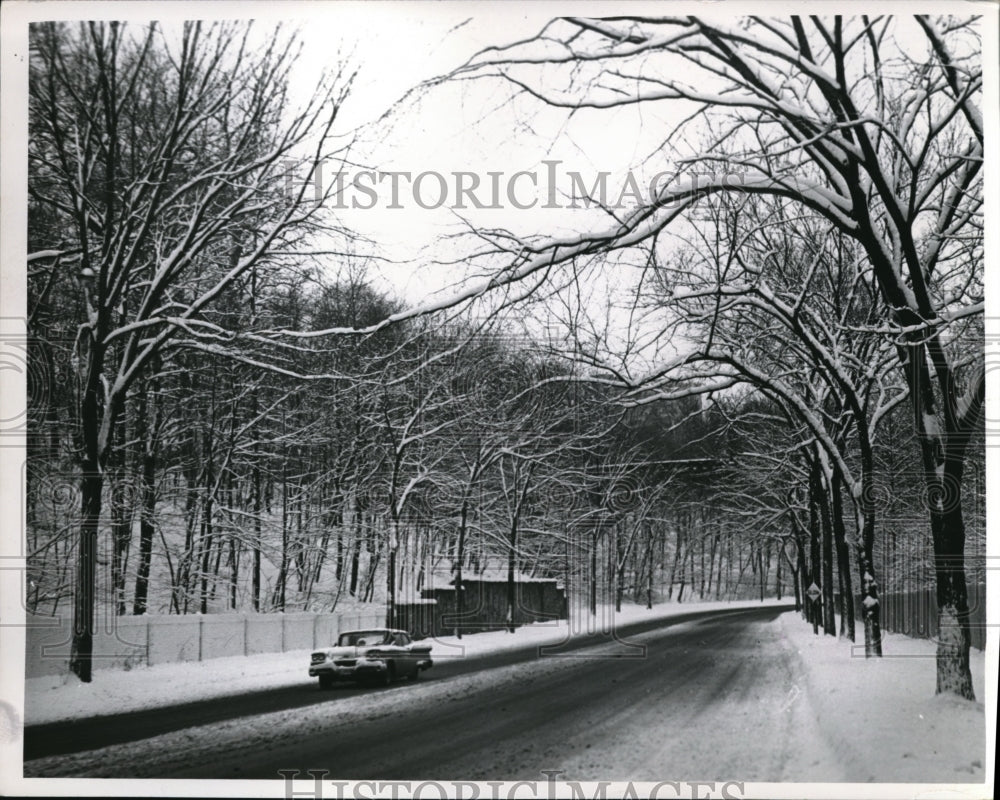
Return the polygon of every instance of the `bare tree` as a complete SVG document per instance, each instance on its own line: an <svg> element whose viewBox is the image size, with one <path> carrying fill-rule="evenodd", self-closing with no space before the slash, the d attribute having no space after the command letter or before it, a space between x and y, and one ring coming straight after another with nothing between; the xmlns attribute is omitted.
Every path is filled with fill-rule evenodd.
<svg viewBox="0 0 1000 800"><path fill-rule="evenodd" d="M980 111L982 80L975 20L915 18L749 18L732 25L698 17L567 18L555 21L530 40L482 51L450 77L504 81L550 107L611 109L666 100L687 101L696 109L689 122L712 134L704 150L676 163L689 177L658 187L647 200L599 232L525 244L517 261L492 279L497 286L548 274L555 264L652 241L671 222L712 195L743 193L782 197L824 218L834 229L858 242L881 296L881 329L894 338L898 361L905 374L923 465L934 549L940 636L936 690L973 697L968 661L970 637L964 558L965 532L960 493L968 441L982 422L984 387L982 352L952 335L957 323L968 318L980 325L983 308L982 231L983 126ZM909 37L905 47L894 36Z"/></svg>
<svg viewBox="0 0 1000 800"><path fill-rule="evenodd" d="M317 206L303 185L297 193L282 192L287 163L293 159L307 181L328 151L327 141L349 81L323 79L307 107L289 114L288 81L297 51L294 37L279 34L258 50L250 25L186 23L178 30L92 22L75 26L59 23L33 25L30 33L29 196L32 203L45 207L62 222L49 245L27 256L30 263L49 263L73 270L85 296L85 312L76 341L79 388L77 411L81 432L82 504L72 668L84 682L91 679L96 544L102 488L127 390L162 352L183 343L208 349L220 348L228 334L204 314L235 280L318 226Z"/></svg>
<svg viewBox="0 0 1000 800"><path fill-rule="evenodd" d="M790 216L784 200L754 197L736 203L723 199L702 218L710 224L697 229L684 256L657 268L657 278L678 327L667 332L694 341L686 362L715 365L697 372L703 379L725 377L754 384L777 399L786 413L804 420L809 430L805 433L824 449L816 454L826 489L846 484L855 522L855 541L864 614L866 653L881 654L878 595L873 556L875 540L875 463L874 440L880 424L907 396L889 338L871 327L878 323L877 292L853 245L809 213ZM839 535L844 523L840 494L831 497L831 520ZM675 382L682 371L673 368L664 376Z"/></svg>

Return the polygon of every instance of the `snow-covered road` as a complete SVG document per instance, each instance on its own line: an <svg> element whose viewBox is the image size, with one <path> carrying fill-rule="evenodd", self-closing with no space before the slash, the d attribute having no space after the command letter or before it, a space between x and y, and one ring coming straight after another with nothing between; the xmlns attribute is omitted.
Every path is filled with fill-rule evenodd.
<svg viewBox="0 0 1000 800"><path fill-rule="evenodd" d="M26 764L26 775L210 778L278 778L278 769L325 769L336 778L542 779L544 770L560 771L564 779L678 780L735 778L758 781L982 781L984 758L982 709L972 704L943 708L947 723L935 732L957 740L942 748L926 732L907 745L911 730L898 730L892 749L909 748L909 756L886 759L875 753L867 760L844 742L851 735L855 750L866 747L853 716L860 706L894 721L907 701L929 695L933 667L924 659L900 659L874 671L856 658L832 668L827 663L850 651L843 642L815 640L794 614L781 617L773 608L736 612L627 637L630 642L646 646L643 658L616 642L586 650L587 657L547 658L453 677L437 678L369 694L341 688L307 707L205 725L93 751L33 760ZM879 674L900 685L891 699L894 709L857 694L853 682L860 672L874 692L882 691ZM823 669L836 669L841 697L831 704ZM920 702L903 710L914 715L936 704ZM912 672L911 680L901 682L900 670Z"/></svg>
<svg viewBox="0 0 1000 800"><path fill-rule="evenodd" d="M259 692L315 685L306 673L310 650L217 658L196 662L163 663L151 667L98 669L91 684L83 684L72 674L48 675L25 680L25 725L36 725L161 708ZM658 604L651 609L626 602L620 612L609 606L598 606L596 615L574 612L572 621L558 620L522 626L513 635L504 630L456 637L448 636L432 639L434 658L439 662L473 659L528 647L559 643L588 631L607 630L706 611L761 607L762 602L751 601L703 601ZM769 599L763 605L787 606L788 602Z"/></svg>

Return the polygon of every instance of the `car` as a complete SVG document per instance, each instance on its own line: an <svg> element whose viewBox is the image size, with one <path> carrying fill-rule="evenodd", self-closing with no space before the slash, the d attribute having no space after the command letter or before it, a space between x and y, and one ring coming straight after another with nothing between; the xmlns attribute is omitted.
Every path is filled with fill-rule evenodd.
<svg viewBox="0 0 1000 800"><path fill-rule="evenodd" d="M311 654L309 676L318 678L320 687L327 690L337 681L352 681L360 683L387 685L400 678L417 679L421 671L428 669L434 664L430 655L431 645L415 644L407 631L387 628L374 628L340 633L335 646L315 651Z"/></svg>

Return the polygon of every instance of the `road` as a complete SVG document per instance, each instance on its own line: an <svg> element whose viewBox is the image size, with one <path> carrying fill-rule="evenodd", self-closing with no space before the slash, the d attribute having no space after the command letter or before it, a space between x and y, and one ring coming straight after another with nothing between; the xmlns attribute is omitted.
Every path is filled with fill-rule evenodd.
<svg viewBox="0 0 1000 800"><path fill-rule="evenodd" d="M298 691L263 692L241 703L239 698L126 716L109 726L108 721L78 724L74 735L89 735L88 748L176 731L148 742L156 758L142 758L142 743L76 753L67 764L57 758L26 762L26 773L179 778L277 778L280 770L327 770L331 778L519 780L542 780L544 770L561 770L563 779L677 779L812 780L835 779L825 772L829 755L811 743L809 712L794 681L793 661L776 622L780 607L704 613L622 629L622 639L644 647L644 653L590 638L577 642L565 658L538 658L534 652L505 653L485 659L439 663L418 683L366 691L343 686L323 694L311 684ZM69 738L52 739L55 728L27 730L25 759L75 749Z"/></svg>

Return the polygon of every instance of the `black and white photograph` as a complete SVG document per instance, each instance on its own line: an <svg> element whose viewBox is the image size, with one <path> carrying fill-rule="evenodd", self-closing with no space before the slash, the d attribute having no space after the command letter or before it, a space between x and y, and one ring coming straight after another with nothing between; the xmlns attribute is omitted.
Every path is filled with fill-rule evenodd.
<svg viewBox="0 0 1000 800"><path fill-rule="evenodd" d="M998 668L998 504L987 499L998 464L1000 331L995 309L1000 271L1000 5L983 2L361 2L14 2L0 11L0 794L28 796L213 796L418 800L994 797Z"/></svg>

